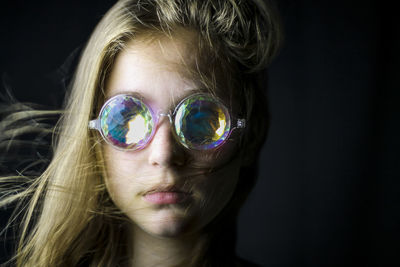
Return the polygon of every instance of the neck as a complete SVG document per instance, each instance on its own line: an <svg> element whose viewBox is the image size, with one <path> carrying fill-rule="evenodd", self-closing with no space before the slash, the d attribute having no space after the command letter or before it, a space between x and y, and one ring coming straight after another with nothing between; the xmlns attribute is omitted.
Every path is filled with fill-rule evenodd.
<svg viewBox="0 0 400 267"><path fill-rule="evenodd" d="M204 237L198 234L188 235L181 237L159 237L151 235L147 233L138 227L134 225L131 235L131 245L132 257L131 266L139 267L146 266L188 266L197 265L199 261L191 262L196 257L196 252L199 254L204 246Z"/></svg>

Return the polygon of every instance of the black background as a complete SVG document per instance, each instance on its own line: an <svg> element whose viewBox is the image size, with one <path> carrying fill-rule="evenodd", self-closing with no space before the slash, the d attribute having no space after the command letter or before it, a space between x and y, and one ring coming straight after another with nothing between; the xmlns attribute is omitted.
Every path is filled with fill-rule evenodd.
<svg viewBox="0 0 400 267"><path fill-rule="evenodd" d="M238 254L264 266L283 265L305 266L331 264L375 265L400 264L400 131L398 126L400 121L400 79L397 73L400 69L399 21L395 6L387 1L309 1L277 0L285 28L285 43L280 54L269 68L268 92L271 121L269 136L262 153L260 179L240 216ZM2 1L1 6L1 27L0 73L4 87L10 87L18 100L39 103L52 107L60 107L65 91L63 62L83 46L94 27L114 1ZM2 222L9 213L3 210ZM2 258L9 253L4 247Z"/></svg>

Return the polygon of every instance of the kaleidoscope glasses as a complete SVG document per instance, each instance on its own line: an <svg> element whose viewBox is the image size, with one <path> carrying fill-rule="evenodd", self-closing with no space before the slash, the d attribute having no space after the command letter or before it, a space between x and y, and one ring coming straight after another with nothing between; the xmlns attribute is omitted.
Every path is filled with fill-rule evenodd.
<svg viewBox="0 0 400 267"><path fill-rule="evenodd" d="M173 126L175 138L186 148L198 150L207 150L216 148L222 145L229 137L232 131L236 128L245 128L245 119L238 119L232 128L231 117L227 109L220 100L208 94L198 93L183 99L175 108L172 114L160 112L156 113L144 102L140 99L132 95L126 94L120 94L113 97L106 101L101 110L97 119L89 122L89 128L98 130L107 143L120 150L138 150L143 148L150 142L156 131L158 124L163 116L168 117L170 122Z"/></svg>

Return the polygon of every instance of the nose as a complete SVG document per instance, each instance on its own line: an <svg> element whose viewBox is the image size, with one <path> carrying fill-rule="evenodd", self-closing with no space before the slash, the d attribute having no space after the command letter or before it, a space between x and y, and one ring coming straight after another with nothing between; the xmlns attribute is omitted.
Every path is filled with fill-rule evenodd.
<svg viewBox="0 0 400 267"><path fill-rule="evenodd" d="M161 123L159 124L153 137L148 148L150 152L149 153L148 161L150 165L162 167L179 166L184 165L185 159L185 152L181 145L177 143L175 139L168 119L163 119Z"/></svg>

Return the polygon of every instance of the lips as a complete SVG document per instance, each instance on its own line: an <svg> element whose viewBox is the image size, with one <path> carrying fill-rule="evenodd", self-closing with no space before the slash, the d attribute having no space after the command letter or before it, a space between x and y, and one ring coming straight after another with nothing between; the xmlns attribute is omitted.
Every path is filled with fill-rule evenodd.
<svg viewBox="0 0 400 267"><path fill-rule="evenodd" d="M189 196L190 198L191 193L183 191L183 190L173 185L160 185L162 186L157 186L153 188L146 192L143 196L146 201L155 204L175 204L183 202L188 199Z"/></svg>

